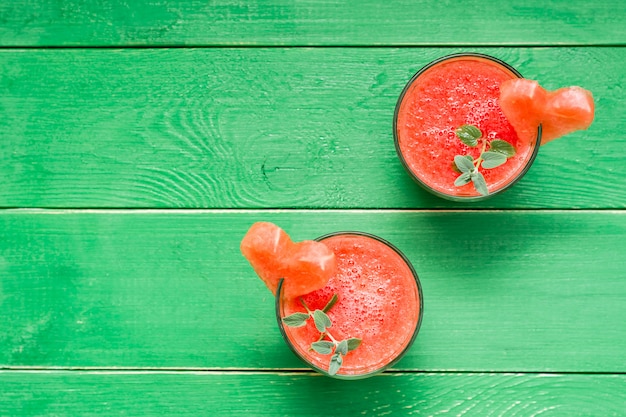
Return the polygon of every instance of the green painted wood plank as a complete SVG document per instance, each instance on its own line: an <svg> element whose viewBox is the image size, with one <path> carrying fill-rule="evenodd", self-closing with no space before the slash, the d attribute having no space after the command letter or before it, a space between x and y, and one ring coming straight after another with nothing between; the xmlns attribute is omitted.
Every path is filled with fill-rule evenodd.
<svg viewBox="0 0 626 417"><path fill-rule="evenodd" d="M420 45L523 44L527 45L566 44L624 44L626 34L623 23L626 13L626 5L620 0L593 2L585 0L528 0L521 2L496 2L485 0L473 0L461 2L447 2L423 0L413 1L406 0L382 3L374 0L348 1L247 1L237 0L215 1L187 0L182 1L142 0L132 2L71 0L61 1L14 0L0 5L0 45L60 45L329 45Z"/></svg>
<svg viewBox="0 0 626 417"><path fill-rule="evenodd" d="M392 136L392 118L397 97L413 73L431 60L460 49L416 48L319 48L80 50L0 50L0 135L3 145L0 149L0 207L167 207L250 208L254 207L389 208L460 207L427 194L411 181L396 157ZM478 50L500 57L552 89L566 85L583 85L595 94L598 112L592 128L546 145L528 175L509 192L474 207L587 208L624 208L626 203L626 139L622 132L622 119L626 111L622 88L626 83L626 48L487 48Z"/></svg>
<svg viewBox="0 0 626 417"><path fill-rule="evenodd" d="M0 366L157 367L220 369L291 369L304 367L282 342L274 317L272 296L239 253L239 241L253 221L272 220L286 229L297 240L313 238L332 231L359 230L374 233L396 244L412 261L421 278L425 300L423 327L414 346L396 367L413 370L571 372L626 372L623 351L626 340L626 263L624 237L626 233L626 211L445 211L424 212L384 211L56 211L6 210L0 213L0 309L5 313L0 321Z"/></svg>
<svg viewBox="0 0 626 417"><path fill-rule="evenodd" d="M539 415L562 416L621 416L626 406L626 375L576 375L476 374L383 374L369 379L350 382L305 374L194 373L46 372L0 372L0 410L3 414L24 416L59 415L101 416L108 415L247 416L269 416L390 415L534 416Z"/></svg>

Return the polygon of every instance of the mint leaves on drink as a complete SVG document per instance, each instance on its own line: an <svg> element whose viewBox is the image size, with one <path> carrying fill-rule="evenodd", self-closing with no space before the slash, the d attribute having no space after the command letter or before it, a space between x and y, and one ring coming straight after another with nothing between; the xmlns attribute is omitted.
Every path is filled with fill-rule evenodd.
<svg viewBox="0 0 626 417"><path fill-rule="evenodd" d="M362 341L360 338L350 338L339 341L332 336L328 329L332 327L332 322L326 313L335 305L338 300L337 294L334 294L325 307L321 310L318 309L311 311L302 298L299 299L307 312L305 313L298 312L282 318L283 323L289 327L304 327L309 319L313 318L316 329L321 333L319 339L311 344L311 349L322 355L332 355L330 361L328 374L332 376L336 374L340 368L343 362L343 357L349 352L358 348Z"/></svg>
<svg viewBox="0 0 626 417"><path fill-rule="evenodd" d="M481 149L479 158L475 159L470 155L456 155L454 158L454 166L461 175L455 179L454 186L462 186L470 182L472 182L476 190L483 196L487 196L489 193L485 179L479 169L491 169L499 166L503 164L516 153L515 148L509 143L498 138L490 140L482 135L480 129L472 125L463 125L455 131L457 137L466 145L473 148L480 146Z"/></svg>

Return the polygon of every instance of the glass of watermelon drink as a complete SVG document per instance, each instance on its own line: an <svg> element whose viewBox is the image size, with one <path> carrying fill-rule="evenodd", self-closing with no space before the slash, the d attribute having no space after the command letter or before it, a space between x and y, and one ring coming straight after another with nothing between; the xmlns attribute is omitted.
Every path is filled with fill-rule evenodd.
<svg viewBox="0 0 626 417"><path fill-rule="evenodd" d="M282 295L281 282L276 293L276 311L278 324L283 338L293 352L313 369L325 375L343 379L356 379L368 377L383 371L394 364L409 350L419 330L423 313L423 303L421 286L417 275L408 259L392 244L376 236L360 232L337 232L315 239L325 244L335 253L337 269L324 288L289 300ZM285 318L300 315L307 317L315 316L318 310L325 311L331 325L325 329L319 329L317 320L307 320L298 327L287 325ZM312 348L316 342L319 348ZM344 351L340 352L342 342Z"/></svg>
<svg viewBox="0 0 626 417"><path fill-rule="evenodd" d="M409 174L418 184L435 195L454 201L472 201L485 199L510 187L527 172L535 158L541 141L541 125L525 137L520 137L504 115L499 105L500 86L504 81L522 77L518 71L499 59L486 55L474 53L462 53L444 56L428 64L416 73L403 90L396 105L394 117L394 139L397 152L402 163Z"/></svg>

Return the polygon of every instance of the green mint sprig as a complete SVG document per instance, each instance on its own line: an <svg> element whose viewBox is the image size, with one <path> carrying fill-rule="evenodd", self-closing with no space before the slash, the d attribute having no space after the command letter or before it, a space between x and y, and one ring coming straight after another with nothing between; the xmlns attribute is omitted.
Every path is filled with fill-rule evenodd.
<svg viewBox="0 0 626 417"><path fill-rule="evenodd" d="M282 318L283 323L289 327L303 327L309 319L313 318L316 329L320 332L320 336L318 340L312 343L310 348L320 354L325 355L332 355L330 361L328 374L332 376L336 374L340 368L343 362L343 358L347 353L356 349L361 344L362 340L358 338L350 338L339 341L332 336L328 329L332 327L332 322L326 313L335 305L338 300L337 294L334 294L325 307L321 310L317 309L312 312L300 296L299 300L306 310L306 313L298 312Z"/></svg>
<svg viewBox="0 0 626 417"><path fill-rule="evenodd" d="M457 155L453 158L455 167L461 175L457 177L454 183L455 186L463 186L471 181L478 192L486 197L489 193L485 179L479 169L491 169L499 166L505 163L508 159L516 154L515 148L509 143L500 139L494 139L490 140L482 135L480 129L472 125L463 125L455 131L457 137L466 145L470 147L476 147L481 146L481 150L479 158L475 159L470 155Z"/></svg>

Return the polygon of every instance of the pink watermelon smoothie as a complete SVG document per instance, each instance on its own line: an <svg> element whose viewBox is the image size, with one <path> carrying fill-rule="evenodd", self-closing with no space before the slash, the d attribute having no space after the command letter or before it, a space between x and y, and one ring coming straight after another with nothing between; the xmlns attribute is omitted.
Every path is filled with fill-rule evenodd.
<svg viewBox="0 0 626 417"><path fill-rule="evenodd" d="M311 311L322 309L335 293L339 300L327 313L333 324L329 331L337 341L355 337L362 339L362 344L343 358L343 363L336 376L340 378L360 378L372 375L383 370L398 360L408 350L417 334L421 322L423 306L421 289L417 275L409 262L397 249L387 242L372 235L355 232L331 234L319 239L335 253L338 270L325 287L301 297ZM283 326L280 320L281 331L291 349L302 359L314 368L324 373L328 371L330 355L322 355L310 349L311 343L319 340L320 334L311 318L305 326L299 328ZM281 317L305 310L298 298L281 302L279 308Z"/></svg>
<svg viewBox="0 0 626 417"><path fill-rule="evenodd" d="M539 145L540 133L534 138L519 138L514 129L503 114L498 102L501 82L521 76L515 69L493 57L477 54L456 54L444 57L430 63L416 74L404 89L397 104L394 121L394 135L397 152L409 174L423 187L441 197L454 200L483 199L471 182L458 188L454 183L459 174L454 168L454 155L472 155L476 160L480 155L480 147L472 148L462 143L455 134L456 129L465 124L477 126L485 137L505 140L515 147L516 155L510 158L501 166L491 169L481 169L491 196L507 188L523 175L532 163Z"/></svg>

